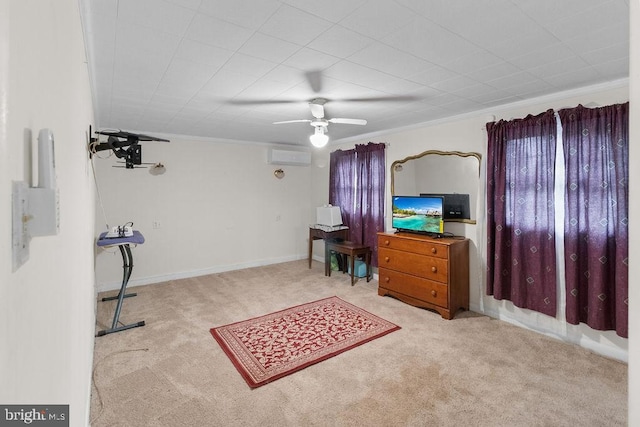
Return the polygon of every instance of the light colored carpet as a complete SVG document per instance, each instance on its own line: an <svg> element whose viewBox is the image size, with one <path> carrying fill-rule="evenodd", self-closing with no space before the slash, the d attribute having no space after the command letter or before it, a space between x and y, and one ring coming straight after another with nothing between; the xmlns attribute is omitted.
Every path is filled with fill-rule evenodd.
<svg viewBox="0 0 640 427"><path fill-rule="evenodd" d="M120 319L127 324L145 319L147 326L96 338L91 416L93 426L445 426L463 425L486 426L624 426L627 419L627 365L594 354L577 346L568 344L471 312L459 313L453 321L443 320L437 313L410 306L391 298L377 296L377 281L358 280L352 288L349 276L334 272L330 278L324 276L324 265L315 261L310 271L305 260L132 288L139 296L125 299ZM243 320L335 295L402 327L402 329L259 388L251 390L209 333L212 327ZM97 331L110 326L116 302L99 302Z"/></svg>

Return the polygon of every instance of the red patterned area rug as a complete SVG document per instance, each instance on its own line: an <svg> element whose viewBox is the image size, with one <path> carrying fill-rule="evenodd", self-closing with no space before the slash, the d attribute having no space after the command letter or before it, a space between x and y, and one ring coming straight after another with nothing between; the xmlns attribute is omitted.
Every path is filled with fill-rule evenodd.
<svg viewBox="0 0 640 427"><path fill-rule="evenodd" d="M330 297L263 316L211 329L211 333L251 388L255 388L285 376L399 329L400 327L353 305L337 297Z"/></svg>

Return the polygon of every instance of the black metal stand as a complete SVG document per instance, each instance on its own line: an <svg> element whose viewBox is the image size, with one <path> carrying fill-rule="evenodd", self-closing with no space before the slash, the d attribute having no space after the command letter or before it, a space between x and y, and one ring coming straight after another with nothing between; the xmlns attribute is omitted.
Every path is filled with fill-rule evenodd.
<svg viewBox="0 0 640 427"><path fill-rule="evenodd" d="M137 295L136 293L125 294L127 285L133 269L133 260L131 251L128 244L120 244L119 248L123 258L123 279L120 291L117 296L102 298L102 301L118 300L115 311L111 329L99 331L96 335L96 337L129 329L144 326L146 321L140 321L136 323L120 326L118 326L119 318L124 298L133 297Z"/></svg>

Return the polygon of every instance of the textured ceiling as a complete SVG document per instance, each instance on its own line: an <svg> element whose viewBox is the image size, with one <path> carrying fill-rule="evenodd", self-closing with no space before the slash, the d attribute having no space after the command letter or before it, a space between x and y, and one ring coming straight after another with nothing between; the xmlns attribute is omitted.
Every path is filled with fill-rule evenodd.
<svg viewBox="0 0 640 427"><path fill-rule="evenodd" d="M276 121L312 118L307 102L316 97L327 98L326 117L367 119L367 126L330 124L328 134L332 140L373 134L563 91L629 77L629 0L306 0L80 0L98 127L229 140L306 145L313 128L307 123L272 125Z"/></svg>

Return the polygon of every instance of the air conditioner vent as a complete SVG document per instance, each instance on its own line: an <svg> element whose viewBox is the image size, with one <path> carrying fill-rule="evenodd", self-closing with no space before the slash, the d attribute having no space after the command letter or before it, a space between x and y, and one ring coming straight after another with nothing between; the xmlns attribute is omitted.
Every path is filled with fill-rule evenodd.
<svg viewBox="0 0 640 427"><path fill-rule="evenodd" d="M278 165L310 166L311 162L311 152L307 151L298 151L270 148L268 151L268 163Z"/></svg>

